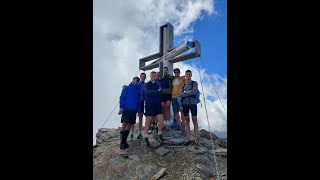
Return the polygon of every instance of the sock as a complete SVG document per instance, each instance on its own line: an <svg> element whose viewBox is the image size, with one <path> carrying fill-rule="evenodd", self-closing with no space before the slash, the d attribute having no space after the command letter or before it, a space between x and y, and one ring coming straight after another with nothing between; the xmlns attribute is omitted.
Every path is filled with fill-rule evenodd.
<svg viewBox="0 0 320 180"><path fill-rule="evenodd" d="M125 135L125 131L120 131L120 149L123 149L124 140L123 142Z"/></svg>
<svg viewBox="0 0 320 180"><path fill-rule="evenodd" d="M139 134L141 134L141 130L139 128L138 133Z"/></svg>

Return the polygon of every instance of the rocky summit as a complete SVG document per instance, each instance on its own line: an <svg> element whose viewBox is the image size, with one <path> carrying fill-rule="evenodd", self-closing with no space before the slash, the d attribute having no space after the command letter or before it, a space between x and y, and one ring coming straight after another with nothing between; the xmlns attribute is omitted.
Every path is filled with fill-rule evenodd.
<svg viewBox="0 0 320 180"><path fill-rule="evenodd" d="M152 135L149 139L150 146L145 146L141 140L136 140L137 132L135 132L135 140L128 142L129 145L127 158L121 155L118 155L119 147L120 128L116 129L106 128L100 128L96 135L96 145L93 146L93 179L96 180L111 180L130 179L139 180L160 179L164 180L193 179L197 180L206 179L218 179L218 174L220 180L227 180L227 139L218 137L214 134L203 129L199 131L199 148L196 150L193 142L188 146L181 145L185 140L185 134L180 130L166 130L162 134L164 140L162 146ZM191 130L190 136L192 141L195 139Z"/></svg>

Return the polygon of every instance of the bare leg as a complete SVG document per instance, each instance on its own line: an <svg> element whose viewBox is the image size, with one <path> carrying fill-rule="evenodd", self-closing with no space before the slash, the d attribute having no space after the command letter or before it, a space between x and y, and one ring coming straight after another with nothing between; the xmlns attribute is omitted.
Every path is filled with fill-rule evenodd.
<svg viewBox="0 0 320 180"><path fill-rule="evenodd" d="M143 117L143 113L139 113L139 123L138 125L139 131L140 134L142 130L142 123Z"/></svg>
<svg viewBox="0 0 320 180"><path fill-rule="evenodd" d="M187 141L190 141L190 121L189 116L185 116L185 121L186 131Z"/></svg>
<svg viewBox="0 0 320 180"><path fill-rule="evenodd" d="M163 115L163 119L166 120L167 120L166 111L166 106L165 102L161 102L161 104Z"/></svg>
<svg viewBox="0 0 320 180"><path fill-rule="evenodd" d="M158 134L161 134L163 127L164 129L163 118L163 114L160 114L156 116L158 121Z"/></svg>
<svg viewBox="0 0 320 180"><path fill-rule="evenodd" d="M165 107L166 115L167 119L165 120L169 120L171 116L170 111L170 107L171 101L166 101Z"/></svg>
<svg viewBox="0 0 320 180"><path fill-rule="evenodd" d="M152 118L152 116L147 116L146 119L144 131L144 137L147 137L149 131Z"/></svg>
<svg viewBox="0 0 320 180"><path fill-rule="evenodd" d="M184 126L185 123L184 122L185 117L184 116L183 111L180 111L181 115L181 122Z"/></svg>
<svg viewBox="0 0 320 180"><path fill-rule="evenodd" d="M175 118L177 122L179 125L180 127L181 125L181 121L180 116L178 111L175 115Z"/></svg>
<svg viewBox="0 0 320 180"><path fill-rule="evenodd" d="M128 124L126 123L122 123L122 131L125 131L127 127Z"/></svg>
<svg viewBox="0 0 320 180"><path fill-rule="evenodd" d="M192 120L194 125L194 130L195 142L198 142L198 127L197 116L192 116Z"/></svg>
<svg viewBox="0 0 320 180"><path fill-rule="evenodd" d="M130 131L131 127L134 127L134 124L127 124L126 130L129 131Z"/></svg>

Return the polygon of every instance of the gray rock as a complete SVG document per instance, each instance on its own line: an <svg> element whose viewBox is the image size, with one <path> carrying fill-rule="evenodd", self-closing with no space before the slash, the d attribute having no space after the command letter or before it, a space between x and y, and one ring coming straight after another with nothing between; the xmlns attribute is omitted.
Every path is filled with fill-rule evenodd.
<svg viewBox="0 0 320 180"><path fill-rule="evenodd" d="M169 153L171 151L163 147L161 147L157 149L156 152L161 156L163 156Z"/></svg>
<svg viewBox="0 0 320 180"><path fill-rule="evenodd" d="M133 160L139 161L140 159L139 155L129 155L129 158Z"/></svg>
<svg viewBox="0 0 320 180"><path fill-rule="evenodd" d="M100 128L97 133L96 136L96 144L99 145L106 142L111 139L114 138L119 138L120 134L120 131L116 130L117 129L104 128Z"/></svg>
<svg viewBox="0 0 320 180"><path fill-rule="evenodd" d="M200 177L196 177L195 180L204 180Z"/></svg>
<svg viewBox="0 0 320 180"><path fill-rule="evenodd" d="M102 179L106 180L113 179L110 177L112 176L105 176L107 177ZM101 180L99 179L93 178L93 180Z"/></svg>
<svg viewBox="0 0 320 180"><path fill-rule="evenodd" d="M210 133L212 135L212 139L215 140L219 139L218 136L217 136L214 134L209 132L204 129L201 129L199 132L199 136L201 133L201 136L203 136L207 138L207 139L211 139L210 137Z"/></svg>
<svg viewBox="0 0 320 180"><path fill-rule="evenodd" d="M158 148L160 145L160 143L156 140L154 136L149 136L148 139L150 146L154 148Z"/></svg>
<svg viewBox="0 0 320 180"><path fill-rule="evenodd" d="M201 174L205 176L207 180L208 179L214 177L215 177L215 175L213 171L205 166L200 164L197 164L196 167L200 170Z"/></svg>
<svg viewBox="0 0 320 180"><path fill-rule="evenodd" d="M218 147L227 148L227 138L220 138L214 134L212 133L210 133L207 131L203 129L202 128L199 132L199 135L202 137L206 138L211 144L211 141L210 134L212 135L212 138L214 142L214 145ZM207 140L202 140L205 141ZM206 144L208 144L207 142Z"/></svg>
<svg viewBox="0 0 320 180"><path fill-rule="evenodd" d="M190 144L187 148L187 150L188 150L195 153L196 154L203 154L209 151L208 150L208 149L204 147L201 147L200 145L199 149L195 149L194 146L190 146Z"/></svg>
<svg viewBox="0 0 320 180"><path fill-rule="evenodd" d="M193 164L201 164L207 167L214 168L215 168L215 164L213 159L212 157L208 155L202 154L203 155L199 155L193 158L192 161Z"/></svg>
<svg viewBox="0 0 320 180"><path fill-rule="evenodd" d="M114 177L111 179L115 180L119 180L122 179L122 175L120 173L116 173Z"/></svg>
<svg viewBox="0 0 320 180"><path fill-rule="evenodd" d="M137 147L141 146L141 141L143 140L134 140L130 142L128 142L129 146L133 148L133 147Z"/></svg>
<svg viewBox="0 0 320 180"><path fill-rule="evenodd" d="M139 180L147 180L148 179L146 175L142 175L144 176L141 176Z"/></svg>
<svg viewBox="0 0 320 180"><path fill-rule="evenodd" d="M168 137L172 137L173 136L173 132L171 131L163 131L161 134L164 139Z"/></svg>
<svg viewBox="0 0 320 180"><path fill-rule="evenodd" d="M158 172L156 167L154 166L150 166L148 167L147 167L145 171L144 170L144 174L148 177L146 178L150 178Z"/></svg>
<svg viewBox="0 0 320 180"><path fill-rule="evenodd" d="M216 153L223 152L227 153L227 149L223 148L220 148L215 150Z"/></svg>
<svg viewBox="0 0 320 180"><path fill-rule="evenodd" d="M209 179L216 174L214 157L211 150L212 149L210 137L209 133L205 131L199 131L199 149L194 149L194 145L185 146L179 145L184 141L185 135L182 135L181 132L173 130L163 132L163 136L166 142L163 142L163 145L159 146L160 144L155 138L150 136L149 139L151 146L146 146L139 140L128 142L130 146L128 150L128 158L118 155L119 147L119 137L120 129L114 129L102 128L98 134L98 141L102 142L93 148L93 179L99 180L102 179L132 179L137 180L141 179L148 180L158 172L162 168L167 168L167 174L160 179L181 179L181 175L185 173L192 177L194 179ZM227 147L226 149L227 139L222 138L214 139L215 151L220 178L220 180L227 179ZM194 139L193 132L190 133L191 139Z"/></svg>
<svg viewBox="0 0 320 180"><path fill-rule="evenodd" d="M225 156L226 158L227 154L227 149L223 148L220 148L215 150L215 154L218 156Z"/></svg>
<svg viewBox="0 0 320 180"><path fill-rule="evenodd" d="M227 142L226 138L222 138L224 139L219 139L219 141L220 147L225 148L227 148Z"/></svg>
<svg viewBox="0 0 320 180"><path fill-rule="evenodd" d="M175 134L171 137L176 138L185 138L185 136L181 134Z"/></svg>
<svg viewBox="0 0 320 180"><path fill-rule="evenodd" d="M125 179L132 179L137 176L137 173L134 171L129 171L126 175Z"/></svg>
<svg viewBox="0 0 320 180"><path fill-rule="evenodd" d="M172 138L168 140L170 144L175 145L179 145L183 144L184 141L185 143L185 138L181 137L182 138Z"/></svg>

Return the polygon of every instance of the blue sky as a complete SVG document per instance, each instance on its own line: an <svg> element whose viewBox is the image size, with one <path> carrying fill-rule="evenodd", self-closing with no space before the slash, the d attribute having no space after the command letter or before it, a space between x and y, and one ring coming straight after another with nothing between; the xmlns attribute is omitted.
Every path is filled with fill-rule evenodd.
<svg viewBox="0 0 320 180"><path fill-rule="evenodd" d="M214 14L210 16L206 16L201 20L199 19L195 21L194 26L194 31L192 34L194 40L198 40L201 45L201 58L207 69L209 73L213 73L218 74L223 77L226 77L227 73L227 0L219 0L215 2L215 10L217 14ZM197 62L195 58L190 60L185 61L186 64L191 64ZM176 37L178 41L181 37ZM177 46L178 44L173 45Z"/></svg>

